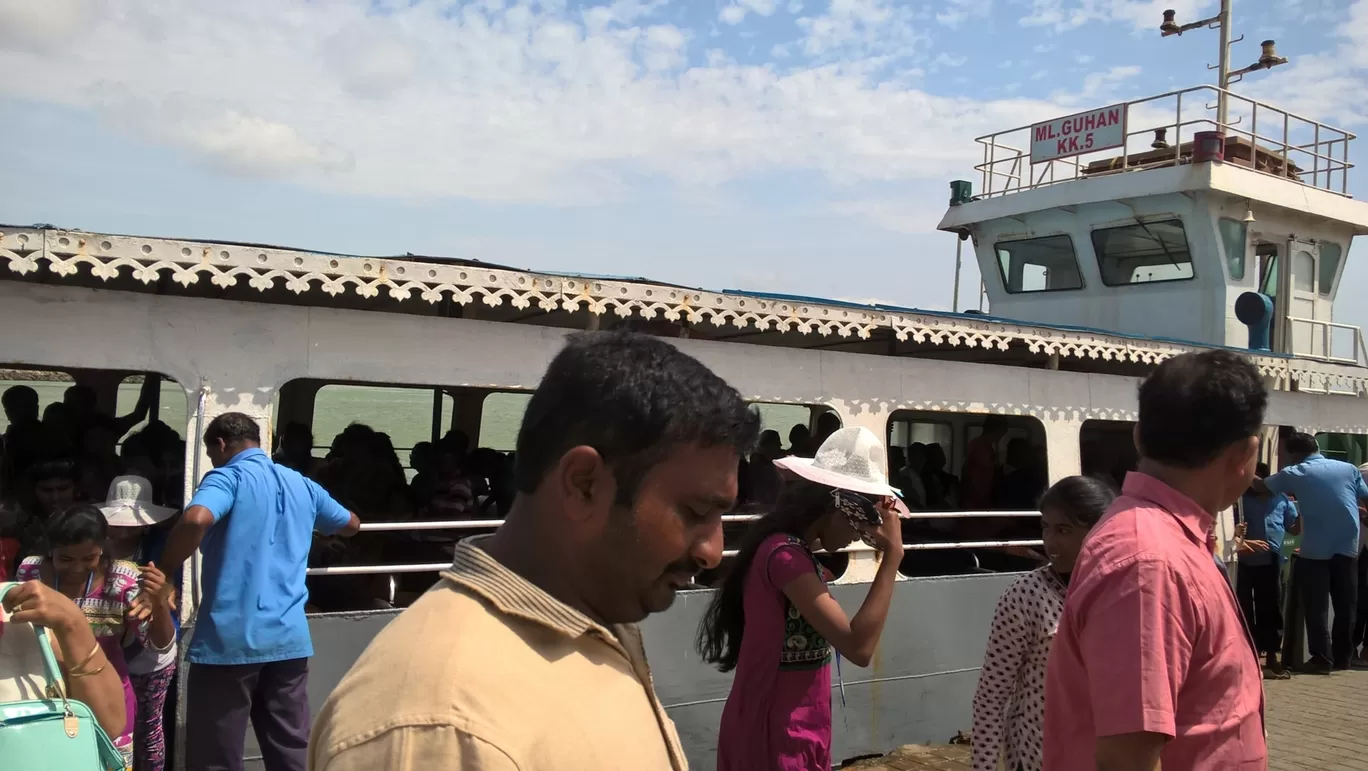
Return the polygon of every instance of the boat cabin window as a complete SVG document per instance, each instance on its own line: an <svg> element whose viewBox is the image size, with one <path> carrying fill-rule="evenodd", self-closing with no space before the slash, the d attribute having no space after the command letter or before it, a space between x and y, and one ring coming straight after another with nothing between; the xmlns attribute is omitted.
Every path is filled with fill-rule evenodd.
<svg viewBox="0 0 1368 771"><path fill-rule="evenodd" d="M1055 235L1039 238L1000 242L996 244L999 267L1004 286L1008 292L1013 293L1081 289L1083 283L1071 237L1064 235Z"/></svg>
<svg viewBox="0 0 1368 771"><path fill-rule="evenodd" d="M1230 218L1219 218L1218 225L1230 278L1234 281L1243 281L1246 273L1246 259L1248 247L1247 226L1244 222Z"/></svg>
<svg viewBox="0 0 1368 771"><path fill-rule="evenodd" d="M908 576L951 575L985 571L1029 569L1038 565L1027 551L995 546L967 549L949 544L1039 540L1040 528L1038 516L1017 516L1016 512L1035 512L1038 499L1049 484L1044 426L1033 417L936 412L896 411L888 424L889 472L891 484L899 489L914 518L902 527L906 544L934 546L910 549L900 570ZM947 512L973 512L972 516L953 517L935 516ZM997 436L991 444L982 436L986 427Z"/></svg>
<svg viewBox="0 0 1368 771"><path fill-rule="evenodd" d="M103 503L115 477L132 474L149 480L153 503L179 508L183 503L188 399L183 387L159 374L98 370L48 371L25 369L0 369L0 395L4 408L0 421L4 439L0 444L0 537L12 537L19 541L18 559L31 555L36 544L27 539L24 522L46 519L57 508L76 502ZM14 564L0 566L13 575Z"/></svg>
<svg viewBox="0 0 1368 771"><path fill-rule="evenodd" d="M1140 223L1118 227L1094 230L1091 235L1103 282L1109 286L1116 286L1193 279L1194 271L1182 221L1174 219L1165 221Z"/></svg>
<svg viewBox="0 0 1368 771"><path fill-rule="evenodd" d="M487 395L483 401L481 413L479 446L493 449L504 452L513 452L516 446L517 435L524 415L532 395L524 392L495 392Z"/></svg>
<svg viewBox="0 0 1368 771"><path fill-rule="evenodd" d="M1080 474L1108 480L1119 490L1124 482L1126 474L1137 469L1139 457L1134 441L1135 422L1123 421L1091 420L1084 422L1080 430Z"/></svg>
<svg viewBox="0 0 1368 771"><path fill-rule="evenodd" d="M1333 288L1336 276L1343 253L1342 247L1335 242L1322 241L1319 245L1319 260L1318 293L1322 296L1329 296Z"/></svg>
<svg viewBox="0 0 1368 771"><path fill-rule="evenodd" d="M1351 434L1335 433L1318 433L1315 437L1322 453L1325 457L1343 461L1358 466L1368 462L1368 436Z"/></svg>
<svg viewBox="0 0 1368 771"><path fill-rule="evenodd" d="M1261 242L1256 245L1255 252L1259 262L1259 292L1272 298L1276 298L1278 285L1278 248L1276 244Z"/></svg>

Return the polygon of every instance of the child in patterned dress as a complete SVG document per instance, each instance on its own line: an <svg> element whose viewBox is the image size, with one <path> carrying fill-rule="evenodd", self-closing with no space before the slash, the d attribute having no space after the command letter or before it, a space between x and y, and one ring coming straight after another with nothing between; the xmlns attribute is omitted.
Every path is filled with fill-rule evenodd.
<svg viewBox="0 0 1368 771"><path fill-rule="evenodd" d="M125 475L116 478L111 484L104 504L100 507L109 525L109 550L114 558L127 560L140 566L143 593L150 599L157 599L158 607L165 606L172 628L169 644L164 647L146 644L135 636L125 640L124 652L137 705L137 720L134 736L134 771L165 771L166 761L165 705L176 674L177 652L175 637L179 630L167 577L157 566L167 535L165 524L177 513L177 509L153 503L153 485L145 476Z"/></svg>

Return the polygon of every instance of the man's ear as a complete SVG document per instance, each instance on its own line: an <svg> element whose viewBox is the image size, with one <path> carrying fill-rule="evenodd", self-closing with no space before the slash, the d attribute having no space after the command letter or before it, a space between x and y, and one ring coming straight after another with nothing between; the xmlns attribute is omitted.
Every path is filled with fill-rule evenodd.
<svg viewBox="0 0 1368 771"><path fill-rule="evenodd" d="M583 521L591 520L598 514L610 509L616 494L616 484L611 470L597 450L592 447L583 445L574 447L561 456L553 470L553 482L558 496L563 502L563 508L572 519Z"/></svg>

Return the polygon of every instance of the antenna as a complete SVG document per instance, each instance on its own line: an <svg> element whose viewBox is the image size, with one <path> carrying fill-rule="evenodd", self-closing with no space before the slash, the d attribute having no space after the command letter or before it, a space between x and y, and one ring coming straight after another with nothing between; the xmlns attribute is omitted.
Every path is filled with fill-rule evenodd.
<svg viewBox="0 0 1368 771"><path fill-rule="evenodd" d="M1233 0L1221 0L1219 15L1199 21L1181 25L1176 22L1176 10L1164 10L1160 30L1163 37L1181 35L1185 32L1202 27L1218 29L1220 34L1220 50L1217 68L1219 85L1217 125L1219 130L1224 131L1228 123L1228 100L1226 92L1233 83L1240 81L1245 74L1287 63L1289 59L1277 56L1274 40L1262 41L1262 54L1254 64L1234 71L1230 69L1229 56L1232 43L1243 41L1243 36L1234 41L1230 39Z"/></svg>

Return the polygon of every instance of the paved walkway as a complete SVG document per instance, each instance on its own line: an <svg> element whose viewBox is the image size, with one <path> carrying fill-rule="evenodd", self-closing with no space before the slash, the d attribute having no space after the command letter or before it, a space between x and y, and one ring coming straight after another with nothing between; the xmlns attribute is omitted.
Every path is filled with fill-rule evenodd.
<svg viewBox="0 0 1368 771"><path fill-rule="evenodd" d="M1368 672L1353 671L1324 676L1298 676L1286 681L1266 681L1266 719L1270 757L1269 771L1362 771L1368 767ZM920 746L908 745L880 759L864 761L850 767L862 771L969 771L969 748L964 746Z"/></svg>

